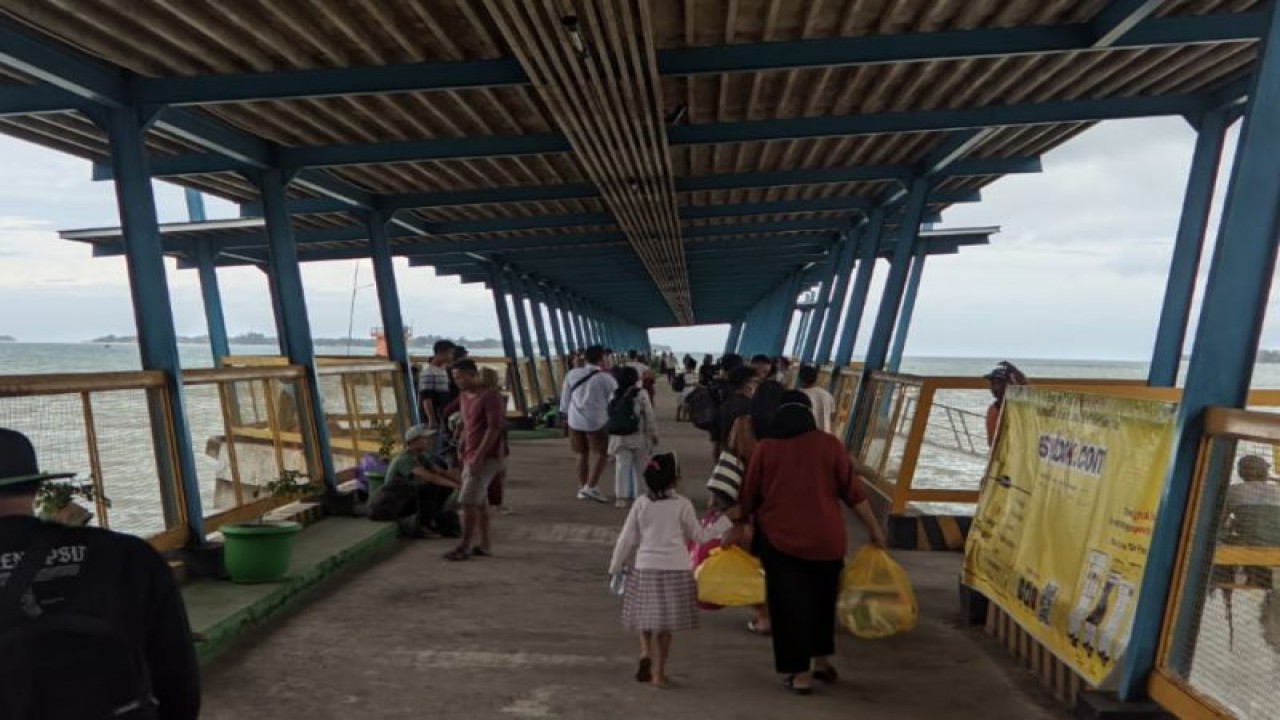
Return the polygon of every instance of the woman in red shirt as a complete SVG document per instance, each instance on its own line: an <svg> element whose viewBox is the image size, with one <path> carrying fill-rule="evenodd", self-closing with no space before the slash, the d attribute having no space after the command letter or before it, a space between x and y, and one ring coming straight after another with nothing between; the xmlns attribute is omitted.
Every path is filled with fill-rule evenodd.
<svg viewBox="0 0 1280 720"><path fill-rule="evenodd" d="M853 473L847 449L833 436L818 430L808 397L803 392L791 391L784 394L769 438L759 440L747 468L740 495L743 517L755 523L755 543L765 569L767 600L772 620L775 665L789 689L798 694L810 694L814 677L830 684L838 678L828 659L834 654L835 608L847 542L842 503L852 508L876 546L885 547L885 535L867 500L860 478ZM739 526L728 540L743 534Z"/></svg>

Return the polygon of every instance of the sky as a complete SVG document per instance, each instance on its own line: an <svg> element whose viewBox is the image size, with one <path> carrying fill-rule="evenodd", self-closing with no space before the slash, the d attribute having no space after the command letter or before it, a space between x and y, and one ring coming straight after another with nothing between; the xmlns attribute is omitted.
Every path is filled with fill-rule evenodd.
<svg viewBox="0 0 1280 720"><path fill-rule="evenodd" d="M908 356L1147 360L1153 342L1195 134L1181 118L1105 122L1044 157L1042 174L1009 176L983 189L983 202L952 206L940 227L1001 226L990 246L961 249L961 254L929 259L906 350ZM107 334L135 334L124 259L92 258L89 247L56 238L58 229L116 226L118 221L112 184L92 181L89 162L0 135L0 311L0 333L23 341L76 342ZM395 266L404 316L416 333L473 338L498 336L491 296L481 287L434 275L430 268L411 268L399 257ZM369 261L304 264L303 275L313 336L346 337L350 326L358 338L380 323ZM225 268L219 274L229 332L275 333L265 276L256 268ZM176 328L180 336L206 333L197 275L167 262ZM721 350L728 326L654 330L651 340L684 351ZM157 204L161 222L187 220L182 189L157 181ZM879 263L856 352L864 348L888 264ZM1220 207L1236 141L1232 130L1218 189ZM210 218L237 216L233 204L208 200ZM1263 347L1280 347L1280 325L1273 321L1264 328Z"/></svg>

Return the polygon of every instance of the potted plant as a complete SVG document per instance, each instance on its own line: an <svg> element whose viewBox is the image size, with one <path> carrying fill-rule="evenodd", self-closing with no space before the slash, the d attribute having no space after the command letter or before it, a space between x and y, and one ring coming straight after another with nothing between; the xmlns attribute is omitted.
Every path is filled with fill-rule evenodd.
<svg viewBox="0 0 1280 720"><path fill-rule="evenodd" d="M78 482L71 480L47 481L41 484L36 497L36 512L41 519L70 526L85 526L93 517L93 513L75 500L78 498L90 504L97 502L96 488L92 481ZM102 497L104 507L111 507L110 498Z"/></svg>
<svg viewBox="0 0 1280 720"><path fill-rule="evenodd" d="M397 438L394 432L394 425L390 422L385 422L378 427L380 446L376 453L367 453L361 460L357 468L363 477L366 491L371 499L385 483L385 474L393 457L397 442Z"/></svg>
<svg viewBox="0 0 1280 720"><path fill-rule="evenodd" d="M225 568L231 580L238 583L256 583L277 581L285 576L290 565L294 537L301 529L301 524L291 521L267 521L264 514L254 521L221 526L221 531L224 537L223 559ZM265 494L278 499L292 499L315 493L318 488L300 471L286 470L278 478L255 490L255 497Z"/></svg>

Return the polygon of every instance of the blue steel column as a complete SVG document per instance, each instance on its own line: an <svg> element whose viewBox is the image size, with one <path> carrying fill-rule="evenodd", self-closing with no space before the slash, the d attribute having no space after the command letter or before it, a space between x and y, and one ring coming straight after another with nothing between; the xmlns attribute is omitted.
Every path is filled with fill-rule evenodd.
<svg viewBox="0 0 1280 720"><path fill-rule="evenodd" d="M885 214L883 210L876 210L871 213L866 230L859 239L856 275L845 312L846 316L834 362L837 367L845 367L851 362L855 343L869 294L877 256L884 229Z"/></svg>
<svg viewBox="0 0 1280 720"><path fill-rule="evenodd" d="M1173 251L1164 300L1149 372L1149 385L1171 387L1176 384L1195 288L1226 132L1232 116L1228 109L1220 109L1203 115L1197 137L1178 230Z"/></svg>
<svg viewBox="0 0 1280 720"><path fill-rule="evenodd" d="M888 360L887 367L890 372L898 372L908 336L927 255L922 242L917 249L912 265L896 328L893 344Z"/></svg>
<svg viewBox="0 0 1280 720"><path fill-rule="evenodd" d="M316 370L315 357L297 251L290 224L285 193L286 181L281 171L273 169L260 172L256 178L260 193L268 243L268 270L273 281L271 287L276 296L275 306L280 314L278 325L282 331L282 341L290 363L305 368L304 381L311 399L311 414L299 417L307 426L303 438L314 438L318 446L307 455L319 458L319 467L311 468L310 475L320 474L327 490L336 490L336 473L333 465L327 419Z"/></svg>
<svg viewBox="0 0 1280 720"><path fill-rule="evenodd" d="M833 350L851 280L860 231L851 230L843 242L838 262L836 281L833 288L828 311L826 315L828 319L824 327L814 360L819 365L831 362Z"/></svg>
<svg viewBox="0 0 1280 720"><path fill-rule="evenodd" d="M534 284L533 288L542 305L546 308L547 318L551 331L554 348L557 356L562 358L567 355L562 329L558 319L558 310L553 293L541 286Z"/></svg>
<svg viewBox="0 0 1280 720"><path fill-rule="evenodd" d="M903 297L907 278L930 188L930 182L925 178L916 178L911 181L904 214L898 229L898 240L895 247L867 354L855 408L859 410L866 386L873 372L882 370L885 366L891 339ZM863 430L861 420L851 436L855 448L860 444Z"/></svg>
<svg viewBox="0 0 1280 720"><path fill-rule="evenodd" d="M576 325L576 319L567 296L561 292L557 291L557 299L562 323L572 350L581 351L585 346L584 339L581 334L580 328Z"/></svg>
<svg viewBox="0 0 1280 720"><path fill-rule="evenodd" d="M209 243L197 240L193 244L193 251L196 257L210 348L215 367L221 367L224 358L230 354L229 344L216 267L216 252Z"/></svg>
<svg viewBox="0 0 1280 720"><path fill-rule="evenodd" d="M799 286L802 281L802 271L797 271L789 281L785 284L783 292L783 300L784 304L783 311L774 341L769 354L774 357L781 356L785 350L786 341L789 334L790 326L795 313L795 308L798 300Z"/></svg>
<svg viewBox="0 0 1280 720"><path fill-rule="evenodd" d="M812 314L812 307L807 307L801 310L801 315L796 337L794 341L791 354L793 358L798 359L801 353L805 343L811 322ZM805 294L808 292L806 288L799 294Z"/></svg>
<svg viewBox="0 0 1280 720"><path fill-rule="evenodd" d="M405 382L405 399L408 406L408 416L411 423L415 425L421 422L420 415L421 410L414 384L393 263L389 238L386 230L387 216L379 211L365 213L364 220L370 244L370 248L384 336L388 353L388 359L399 365Z"/></svg>
<svg viewBox="0 0 1280 720"><path fill-rule="evenodd" d="M1263 32L1219 232L1211 264L1184 391L1177 412L1176 447L1156 517L1119 692L1122 701L1141 696L1154 663L1189 494L1197 467L1206 409L1213 406L1245 407L1277 258L1277 232L1280 228L1280 113L1280 8L1271 2ZM1187 563L1194 568L1203 567L1208 543L1201 543Z"/></svg>
<svg viewBox="0 0 1280 720"><path fill-rule="evenodd" d="M731 323L728 337L725 345L724 354L728 354L735 353L743 328L743 322L740 318Z"/></svg>
<svg viewBox="0 0 1280 720"><path fill-rule="evenodd" d="M813 360L824 325L828 317L828 302L832 281L837 269L837 256L839 252L838 248L834 247L829 249L827 257L824 263L822 278L815 305L812 323L801 354L801 363L808 363Z"/></svg>
<svg viewBox="0 0 1280 720"><path fill-rule="evenodd" d="M540 401L543 396L540 389L539 375L536 361L537 357L534 349L520 286L520 278L507 270L509 281L508 290L511 299L512 311L515 318L521 349L526 359L530 361L529 378L530 387L534 398Z"/></svg>
<svg viewBox="0 0 1280 720"><path fill-rule="evenodd" d="M557 379L554 375L554 363L551 362L552 356L542 309L539 301L536 283L527 276L524 281L525 295L528 301L533 320L533 325L537 342L541 355L547 359L548 363L547 368L552 377L546 378L548 390L547 396L552 395L557 384Z"/></svg>
<svg viewBox="0 0 1280 720"><path fill-rule="evenodd" d="M153 441L158 472L181 481L189 544L204 543L204 518L198 479L185 411L180 360L154 199L143 139L143 120L133 107L110 109L107 122L112 165L142 367L163 372L172 413L167 419L154 405L150 406ZM162 485L162 501L166 522L176 524L179 514L178 499Z"/></svg>
<svg viewBox="0 0 1280 720"><path fill-rule="evenodd" d="M491 294L493 299L504 355L511 363L511 390L518 410L529 412L523 391L522 379L518 367L518 354L513 335L509 309L506 298L506 285L502 269L493 265L489 269Z"/></svg>
<svg viewBox="0 0 1280 720"><path fill-rule="evenodd" d="M587 332L587 325L583 318L581 303L575 298L570 298L572 310L571 317L580 339L579 348L583 350L594 344L593 339Z"/></svg>

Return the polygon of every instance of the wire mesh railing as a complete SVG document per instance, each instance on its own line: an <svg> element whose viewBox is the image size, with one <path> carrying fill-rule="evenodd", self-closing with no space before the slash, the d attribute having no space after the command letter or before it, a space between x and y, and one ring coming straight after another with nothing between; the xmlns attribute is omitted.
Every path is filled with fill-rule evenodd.
<svg viewBox="0 0 1280 720"><path fill-rule="evenodd" d="M47 514L68 509L59 505L68 500L81 506L81 521L142 536L161 549L177 548L186 540L186 517L182 486L178 478L171 404L163 373L157 372L95 373L0 376L0 426L23 432L33 442L43 469L77 474L71 481L50 481L41 497L41 510ZM92 488L87 497L52 491L74 487Z"/></svg>
<svg viewBox="0 0 1280 720"><path fill-rule="evenodd" d="M1191 493L1157 667L1151 678L1151 694L1165 707L1183 717L1233 717L1248 720L1277 717L1276 687L1280 687L1280 599L1276 594L1277 575L1280 570L1280 486L1270 471L1280 453L1280 418L1271 413L1214 408L1205 413L1206 434L1201 449L1199 467ZM1251 397L1252 404L1273 400Z"/></svg>

